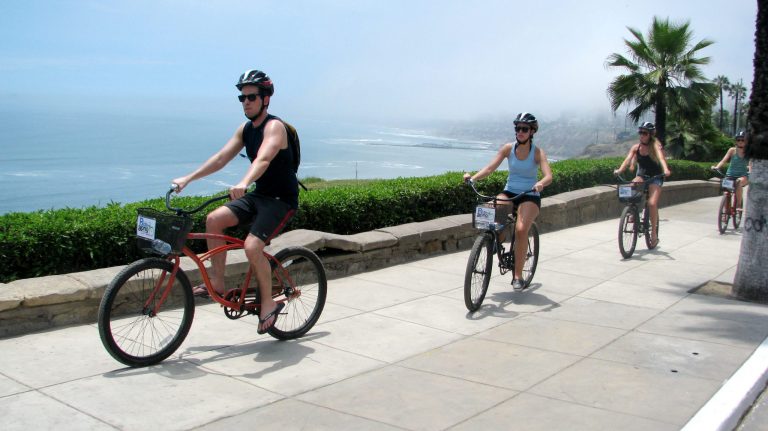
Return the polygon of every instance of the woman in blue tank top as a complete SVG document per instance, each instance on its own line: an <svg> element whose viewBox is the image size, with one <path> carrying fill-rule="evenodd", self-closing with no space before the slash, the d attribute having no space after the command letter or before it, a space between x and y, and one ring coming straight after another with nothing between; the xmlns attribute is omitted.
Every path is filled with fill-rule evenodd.
<svg viewBox="0 0 768 431"><path fill-rule="evenodd" d="M515 142L508 142L503 145L489 164L473 175L465 172L464 181L471 179L475 181L486 177L496 170L506 158L509 172L505 189L496 197L504 199L509 199L529 190L535 191L524 196L517 202L517 223L515 227L515 237L526 239L529 230L539 213L541 205L540 191L552 182L552 172L547 160L545 153L542 149L533 145L533 135L538 131L538 121L531 113L519 113L514 121L516 136ZM515 261L514 276L512 284L514 291L525 289L522 274L527 248L527 241L523 240L514 244ZM499 201L498 205L509 205L513 203ZM542 178L537 180L540 168L542 173Z"/></svg>
<svg viewBox="0 0 768 431"><path fill-rule="evenodd" d="M727 177L732 177L737 178L735 190L736 202L737 211L742 211L742 203L743 187L749 184L748 178L751 166L751 160L745 155L746 136L744 131L740 131L735 137L735 147L730 148L726 153L724 157L717 165L712 167L714 169L720 169L722 165L730 161L726 174Z"/></svg>
<svg viewBox="0 0 768 431"><path fill-rule="evenodd" d="M636 176L631 182L640 183L644 182L643 175L650 176L656 176L662 174L666 177L670 176L670 171L665 160L661 142L655 136L655 124L648 122L643 122L638 129L639 143L633 145L619 168L615 170L613 174L620 174L628 167L638 164ZM662 177L651 180L649 186L648 204L652 226L651 231L651 244L658 244L657 229L653 228L658 225L658 203L661 195Z"/></svg>

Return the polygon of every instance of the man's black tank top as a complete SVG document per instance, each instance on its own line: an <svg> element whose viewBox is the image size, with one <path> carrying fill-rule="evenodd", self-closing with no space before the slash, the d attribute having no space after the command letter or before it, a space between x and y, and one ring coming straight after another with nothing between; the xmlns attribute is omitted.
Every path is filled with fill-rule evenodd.
<svg viewBox="0 0 768 431"><path fill-rule="evenodd" d="M256 180L256 192L278 199L288 204L293 208L298 208L298 181L293 168L293 155L290 147L279 151L275 158L271 161L267 169L261 177ZM270 114L259 126L255 126L249 121L243 129L243 140L249 160L253 162L264 139L264 128L269 121L276 120L282 122L279 117Z"/></svg>
<svg viewBox="0 0 768 431"><path fill-rule="evenodd" d="M637 161L639 166L638 168L637 175L642 175L653 176L660 175L662 172L660 164L654 161L650 154L645 156L641 155L638 147L636 151ZM653 151L653 147L649 147L649 151Z"/></svg>

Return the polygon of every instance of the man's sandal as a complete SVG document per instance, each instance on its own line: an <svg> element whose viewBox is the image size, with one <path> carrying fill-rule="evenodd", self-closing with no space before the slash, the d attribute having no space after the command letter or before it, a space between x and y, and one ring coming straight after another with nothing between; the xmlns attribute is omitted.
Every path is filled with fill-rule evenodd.
<svg viewBox="0 0 768 431"><path fill-rule="evenodd" d="M276 324L279 314L285 306L285 302L278 302L275 309L271 312L266 315L263 319L259 318L259 327L257 330L257 334L263 334L265 333ZM264 323L274 316L272 324L267 328L263 328Z"/></svg>

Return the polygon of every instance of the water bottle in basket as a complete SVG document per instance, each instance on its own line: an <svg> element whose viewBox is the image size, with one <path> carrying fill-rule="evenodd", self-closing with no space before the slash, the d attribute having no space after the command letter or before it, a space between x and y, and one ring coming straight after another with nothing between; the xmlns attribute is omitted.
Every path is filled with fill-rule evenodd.
<svg viewBox="0 0 768 431"><path fill-rule="evenodd" d="M172 248L170 244L160 239L153 239L151 242L152 249L158 253L163 256L167 255L171 253Z"/></svg>

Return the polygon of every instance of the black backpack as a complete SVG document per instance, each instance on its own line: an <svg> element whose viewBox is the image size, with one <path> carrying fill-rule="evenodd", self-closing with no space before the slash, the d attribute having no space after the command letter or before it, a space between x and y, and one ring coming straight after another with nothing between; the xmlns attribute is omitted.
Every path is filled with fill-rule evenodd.
<svg viewBox="0 0 768 431"><path fill-rule="evenodd" d="M293 160L293 167L294 173L297 173L300 163L301 155L300 144L300 140L298 134L296 130L292 125L281 119L281 120L285 127L287 135L288 145L292 152ZM298 175L297 180L299 185L306 191L308 190L304 184L298 181Z"/></svg>

